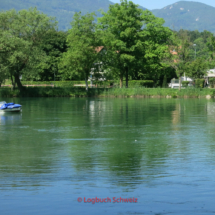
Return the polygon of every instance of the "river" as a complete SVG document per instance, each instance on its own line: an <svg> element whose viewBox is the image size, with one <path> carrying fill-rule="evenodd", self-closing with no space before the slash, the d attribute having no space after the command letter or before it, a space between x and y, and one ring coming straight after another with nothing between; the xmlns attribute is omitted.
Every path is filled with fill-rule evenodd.
<svg viewBox="0 0 215 215"><path fill-rule="evenodd" d="M1 98L0 101L15 102L23 105L22 113L0 114L0 215L35 215L42 214L46 215L97 214L152 214L156 215L173 214L206 215L215 213L215 121L215 100L197 99L145 99L131 98L125 99L111 98Z"/></svg>

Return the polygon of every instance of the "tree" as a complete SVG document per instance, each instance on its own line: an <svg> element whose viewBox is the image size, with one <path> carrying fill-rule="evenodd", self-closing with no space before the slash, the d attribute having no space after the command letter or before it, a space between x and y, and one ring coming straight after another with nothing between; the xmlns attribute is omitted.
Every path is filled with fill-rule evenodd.
<svg viewBox="0 0 215 215"><path fill-rule="evenodd" d="M66 39L67 37L67 32L57 31L53 29L53 30L48 32L44 37L40 47L46 54L47 58L47 61L45 65L41 69L41 73L40 71L39 76L40 80L44 81L48 81L53 80L54 76L55 77L59 78L58 71L58 63L63 53L67 51Z"/></svg>
<svg viewBox="0 0 215 215"><path fill-rule="evenodd" d="M25 75L31 78L37 76L42 64L46 64L46 54L40 49L40 45L42 42L45 35L56 27L56 23L54 18L51 18L44 14L39 12L36 8L31 8L28 10L22 10L18 12L12 10L4 12L0 12L0 63L1 67L5 68L14 86L16 83L21 91L23 88L20 80L20 76Z"/></svg>
<svg viewBox="0 0 215 215"><path fill-rule="evenodd" d="M99 25L99 29L103 39L103 43L107 51L106 59L105 62L106 66L112 69L116 76L120 77L120 88L123 84L123 77L126 76L126 87L128 87L128 76L132 74L133 71L136 71L140 74L154 72L163 67L161 60L166 53L168 48L167 45L171 32L168 28L163 27L164 21L163 19L157 18L149 11L144 11L131 1L121 0L121 4L110 5L109 9L107 13L103 13L103 17L98 19Z"/></svg>
<svg viewBox="0 0 215 215"><path fill-rule="evenodd" d="M214 62L215 56L215 36L211 35L208 40L207 45L207 46L209 50L210 59L209 60L209 64L211 67L215 67L215 60Z"/></svg>
<svg viewBox="0 0 215 215"><path fill-rule="evenodd" d="M88 78L94 63L96 63L98 54L96 50L98 43L97 37L95 33L96 25L94 19L95 13L88 14L84 16L81 16L81 13L75 13L73 20L71 23L72 29L69 30L67 40L68 52L64 53L60 63L61 71L64 78L73 77L71 76L77 75L85 78L86 86L86 90L88 90Z"/></svg>
<svg viewBox="0 0 215 215"><path fill-rule="evenodd" d="M197 59L189 63L188 63L187 67L188 69L187 74L189 77L196 78L203 78L206 73L206 72L208 68L208 62L203 58L197 58Z"/></svg>
<svg viewBox="0 0 215 215"><path fill-rule="evenodd" d="M4 82L7 77L7 70L4 66L3 68L3 65L0 65L0 88L3 82L4 84Z"/></svg>
<svg viewBox="0 0 215 215"><path fill-rule="evenodd" d="M208 59L209 57L209 53L207 45L207 43L205 43L203 38L201 37L200 37L194 41L193 44L194 46L195 43L195 50L193 45L192 49L191 47L190 54L191 57L192 55L192 59L195 59L199 57L201 58Z"/></svg>
<svg viewBox="0 0 215 215"><path fill-rule="evenodd" d="M170 66L175 69L177 75L179 79L179 90L181 90L181 77L183 73L188 71L188 63L190 60L190 48L192 44L190 41L190 39L188 36L186 31L181 31L179 35L173 34L174 39L172 40L173 42L172 46L168 47L171 48L169 49L174 48L174 50L172 52L173 61L171 57L171 61L169 63Z"/></svg>
<svg viewBox="0 0 215 215"><path fill-rule="evenodd" d="M175 32L175 38L174 40L175 42L173 46L176 51L177 55L175 55L175 63L171 65L177 70L178 77L180 78L184 72L185 72L187 76L195 78L202 78L204 75L207 69L213 67L213 43L215 44L213 40L213 34L207 31L201 32L196 31L180 30L179 32ZM195 53L194 44L196 44L196 56Z"/></svg>

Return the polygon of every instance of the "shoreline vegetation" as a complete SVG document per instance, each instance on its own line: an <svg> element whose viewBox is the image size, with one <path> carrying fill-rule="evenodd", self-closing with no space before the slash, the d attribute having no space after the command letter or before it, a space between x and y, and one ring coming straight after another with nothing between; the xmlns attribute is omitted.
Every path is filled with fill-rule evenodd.
<svg viewBox="0 0 215 215"><path fill-rule="evenodd" d="M146 88L142 87L130 88L91 88L87 91L82 87L27 87L22 91L16 89L12 91L9 87L2 87L0 90L0 97L41 97L106 97L127 98L131 97L138 98L205 98L209 99L211 98L215 98L215 89L211 88L189 88L181 89L181 92L177 89L165 88Z"/></svg>
<svg viewBox="0 0 215 215"><path fill-rule="evenodd" d="M188 89L185 87L193 85L197 88L203 88L207 86L214 87L215 81L213 71L215 67L215 37L212 33L207 31L201 32L184 30L174 31L164 26L165 21L153 15L151 11L141 9L131 1L121 0L119 4L110 5L108 12L102 12L102 17L96 17L96 13L92 13L83 15L79 12L75 13L71 21L71 27L67 32L58 31L58 26L55 17L50 17L35 8L20 11L12 10L0 12L0 36L0 87L10 82L14 91L2 89L1 95L18 97L23 96L37 97L76 96L119 96L126 97L137 96L150 97L154 96L163 97L183 97L214 96L213 91ZM184 87L183 93L165 89L173 79L179 84L179 91ZM87 92L91 81L98 89L91 89L89 93L75 87L85 87ZM57 89L39 88L43 86ZM117 88L127 87L121 90ZM38 87L32 90L31 87Z"/></svg>

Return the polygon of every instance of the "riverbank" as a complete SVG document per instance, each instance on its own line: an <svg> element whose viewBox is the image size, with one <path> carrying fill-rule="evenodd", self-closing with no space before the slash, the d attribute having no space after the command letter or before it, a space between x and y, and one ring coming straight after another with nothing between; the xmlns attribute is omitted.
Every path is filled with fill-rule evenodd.
<svg viewBox="0 0 215 215"><path fill-rule="evenodd" d="M85 88L77 87L63 88L41 87L28 87L21 92L16 89L12 92L10 88L0 88L0 97L140 97L145 98L143 97L170 98L215 98L215 89L203 88L204 89L194 88L181 89L181 92L177 89L165 88L141 88L143 87L135 88L90 88L87 92Z"/></svg>

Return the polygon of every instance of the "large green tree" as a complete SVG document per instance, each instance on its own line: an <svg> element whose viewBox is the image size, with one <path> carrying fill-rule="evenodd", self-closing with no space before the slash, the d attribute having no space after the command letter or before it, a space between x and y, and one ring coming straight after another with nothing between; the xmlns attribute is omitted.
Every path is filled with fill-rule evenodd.
<svg viewBox="0 0 215 215"><path fill-rule="evenodd" d="M94 19L95 14L93 13L82 16L81 13L75 13L75 14L71 23L72 28L68 32L67 43L68 49L66 53L64 53L60 63L61 72L64 79L71 78L75 76L84 77L86 84L86 90L88 90L88 80L91 71L97 61L98 51L97 53L96 49L98 45L98 41L97 36L95 32L96 28L95 17Z"/></svg>
<svg viewBox="0 0 215 215"><path fill-rule="evenodd" d="M53 31L56 26L55 18L51 18L44 14L39 12L36 8L31 8L28 10L22 10L18 12L14 10L0 12L0 67L7 71L9 77L11 78L13 85L17 84L19 89L22 90L23 88L20 80L20 76L25 75L32 78L38 75L41 69L42 64L46 64L47 59L46 54L40 47L44 37L49 31Z"/></svg>
<svg viewBox="0 0 215 215"><path fill-rule="evenodd" d="M58 65L59 61L62 56L63 53L67 51L66 39L67 37L67 32L52 30L54 31L49 31L44 37L40 47L46 54L47 58L47 63L41 68L41 72L39 74L39 79L43 81L48 81L52 80L56 78L58 79L60 78L60 74L58 72Z"/></svg>
<svg viewBox="0 0 215 215"><path fill-rule="evenodd" d="M98 19L99 21L99 29L103 39L103 43L107 51L105 63L106 66L112 69L115 74L120 80L120 88L123 84L123 77L126 77L126 87L128 87L128 77L136 70L139 74L154 73L159 70L164 66L161 61L168 49L167 45L171 32L168 28L163 27L164 21L163 19L157 18L148 10L144 11L131 1L121 0L121 4L110 5L109 9L107 13L103 13L103 17Z"/></svg>

